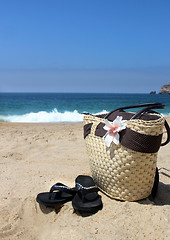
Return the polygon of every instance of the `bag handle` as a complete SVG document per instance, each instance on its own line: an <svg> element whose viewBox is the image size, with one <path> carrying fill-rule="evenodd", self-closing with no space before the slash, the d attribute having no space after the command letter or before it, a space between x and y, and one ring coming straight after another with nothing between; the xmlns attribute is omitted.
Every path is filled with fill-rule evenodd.
<svg viewBox="0 0 170 240"><path fill-rule="evenodd" d="M155 103L154 105L148 106L145 108L136 113L131 119L135 119L142 114L148 112L149 110L156 109L162 109L166 106L160 103Z"/></svg>
<svg viewBox="0 0 170 240"><path fill-rule="evenodd" d="M163 146L164 146L169 143L170 139L170 129L167 121L165 119L164 125L166 129L167 134L167 138L165 142L160 145Z"/></svg>
<svg viewBox="0 0 170 240"><path fill-rule="evenodd" d="M123 110L127 109L136 108L147 107L143 109L136 113L132 118L133 119L137 118L139 116L143 113L149 111L147 110L156 109L162 109L166 106L160 103L145 103L147 104L131 105L133 106L122 107L114 110L108 113L104 118L106 119L114 112L118 110Z"/></svg>
<svg viewBox="0 0 170 240"><path fill-rule="evenodd" d="M166 106L161 103L146 103L148 104L143 104L130 106L124 107L119 108L108 113L104 118L106 119L114 112L118 110L123 110L128 109L135 108L146 107L136 113L131 119L135 119L142 114L148 112L149 110L156 109L162 109ZM167 134L167 138L165 142L160 145L163 146L164 146L169 143L170 139L170 129L168 124L166 120L165 119L164 125L166 129Z"/></svg>

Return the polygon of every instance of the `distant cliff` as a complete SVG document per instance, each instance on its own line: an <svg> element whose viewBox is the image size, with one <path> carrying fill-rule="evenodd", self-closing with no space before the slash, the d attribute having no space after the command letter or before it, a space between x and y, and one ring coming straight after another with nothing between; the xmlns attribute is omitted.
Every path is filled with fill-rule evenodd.
<svg viewBox="0 0 170 240"><path fill-rule="evenodd" d="M163 85L160 90L159 93L160 94L170 94L170 83Z"/></svg>

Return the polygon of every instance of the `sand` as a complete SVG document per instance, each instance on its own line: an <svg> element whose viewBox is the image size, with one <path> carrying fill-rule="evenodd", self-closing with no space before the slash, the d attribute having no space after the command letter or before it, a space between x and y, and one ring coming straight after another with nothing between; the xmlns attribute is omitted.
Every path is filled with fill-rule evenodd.
<svg viewBox="0 0 170 240"><path fill-rule="evenodd" d="M80 174L91 174L83 136L83 123L39 124L9 123L0 123L0 185L0 239L7 240L21 239L24 240L41 240L48 239L52 240L69 239L147 239L170 239L170 171L169 163L170 155L170 144L163 147L159 150L158 161L158 165L160 176L160 182L157 196L154 201L147 199L137 202L123 202L111 199L101 193L103 204L103 209L92 215L81 215L73 211L71 201L54 210L48 209L39 205L35 200L38 193L48 191L51 186L57 182L61 182L73 188L75 179Z"/></svg>

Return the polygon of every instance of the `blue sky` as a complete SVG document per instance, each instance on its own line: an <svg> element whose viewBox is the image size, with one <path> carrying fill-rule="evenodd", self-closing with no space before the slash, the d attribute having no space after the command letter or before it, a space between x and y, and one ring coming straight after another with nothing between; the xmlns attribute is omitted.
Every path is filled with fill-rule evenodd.
<svg viewBox="0 0 170 240"><path fill-rule="evenodd" d="M133 0L53 0L42 0L8 0L4 1L0 0L0 91L3 92L114 92L150 92L152 89L158 91L164 83L170 83L170 0L143 0L139 1Z"/></svg>

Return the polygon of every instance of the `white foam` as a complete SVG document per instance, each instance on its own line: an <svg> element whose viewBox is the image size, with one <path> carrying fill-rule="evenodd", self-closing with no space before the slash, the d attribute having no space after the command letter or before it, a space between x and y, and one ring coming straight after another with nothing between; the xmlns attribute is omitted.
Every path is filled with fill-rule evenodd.
<svg viewBox="0 0 170 240"><path fill-rule="evenodd" d="M83 120L83 115L77 112L79 111L75 110L72 112L66 111L62 113L57 111L57 109L55 109L50 112L42 111L36 113L32 112L27 114L21 115L2 116L0 116L0 120L2 121L13 122L18 122L33 123L40 122L38 123L49 122L82 122Z"/></svg>
<svg viewBox="0 0 170 240"><path fill-rule="evenodd" d="M166 113L168 114L161 114L165 117L170 116L170 113Z"/></svg>
<svg viewBox="0 0 170 240"><path fill-rule="evenodd" d="M107 114L109 112L105 110L100 111L102 112L95 113L93 113L98 115L101 114Z"/></svg>
<svg viewBox="0 0 170 240"><path fill-rule="evenodd" d="M4 116L0 115L0 121L12 122L16 122L35 123L56 122L82 122L83 120L83 114L79 113L76 109L72 112L68 111L62 112L58 112L58 110L56 109L54 109L50 112L42 111L35 113L33 112L21 115L14 115ZM102 112L96 112L98 113L93 112L92 114L105 114L109 112L105 110L100 111ZM161 114L164 116L170 116L170 113L166 114Z"/></svg>

